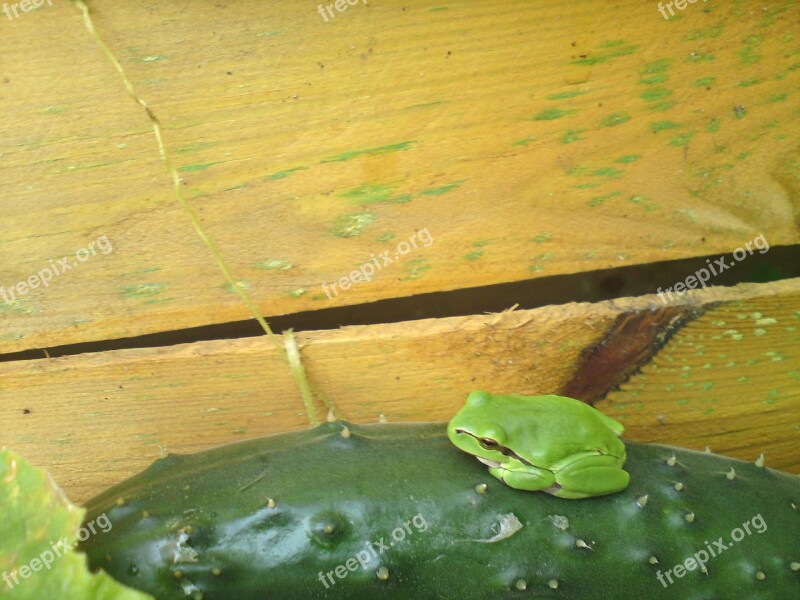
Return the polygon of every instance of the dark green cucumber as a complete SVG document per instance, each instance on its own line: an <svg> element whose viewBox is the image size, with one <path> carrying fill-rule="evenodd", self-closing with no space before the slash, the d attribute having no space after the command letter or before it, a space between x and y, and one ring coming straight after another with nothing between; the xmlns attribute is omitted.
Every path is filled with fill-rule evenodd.
<svg viewBox="0 0 800 600"><path fill-rule="evenodd" d="M445 424L402 424L359 426L333 422L313 429L234 444L187 456L169 456L88 503L87 523L104 512L114 527L107 533L93 536L83 545L93 569L103 568L119 581L163 599L244 600L319 598L475 599L536 598L585 599L800 599L800 478L729 458L662 446L627 443L631 485L622 493L579 501L510 489L489 475L485 466L452 446L445 434ZM703 551L708 557L704 572L697 567Z"/></svg>

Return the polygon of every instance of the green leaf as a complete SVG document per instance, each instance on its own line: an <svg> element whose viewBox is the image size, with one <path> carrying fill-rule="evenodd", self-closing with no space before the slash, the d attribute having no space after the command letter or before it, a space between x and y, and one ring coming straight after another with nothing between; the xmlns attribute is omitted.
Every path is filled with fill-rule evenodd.
<svg viewBox="0 0 800 600"><path fill-rule="evenodd" d="M0 448L0 555L0 597L16 600L40 600L48 598L67 598L74 600L153 600L150 596L124 587L105 573L91 574L88 570L85 555L74 550L79 534L85 539L89 535L102 535L114 526L109 520L98 518L81 528L85 510L72 504L44 470L33 468L19 456L4 448Z"/></svg>

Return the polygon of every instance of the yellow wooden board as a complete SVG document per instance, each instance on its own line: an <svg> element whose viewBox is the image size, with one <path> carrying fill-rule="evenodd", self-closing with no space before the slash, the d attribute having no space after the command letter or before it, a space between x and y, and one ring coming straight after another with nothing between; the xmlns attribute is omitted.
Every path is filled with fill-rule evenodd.
<svg viewBox="0 0 800 600"><path fill-rule="evenodd" d="M610 367L635 371L621 387L594 404L626 425L626 439L676 444L702 450L707 444L715 451L754 461L762 451L769 466L800 473L800 278L777 283L705 289L665 306L656 295L594 304L574 304L490 315L425 320L297 334L309 376L351 422L377 422L382 413L391 421L448 421L472 389L525 394L567 393L578 383L602 379ZM139 470L167 452L190 452L229 442L305 427L309 424L294 383L273 345L263 338L206 342L153 349L127 350L0 364L0 446L7 445L49 471L74 501L82 501ZM603 354L622 357L612 367L602 364ZM639 343L644 352L629 353Z"/></svg>
<svg viewBox="0 0 800 600"><path fill-rule="evenodd" d="M164 126L167 147L183 178L184 190L241 281L268 315L557 274L731 251L762 234L772 246L798 242L800 32L797 1L694 3L665 21L654 2L436 1L358 3L325 20L313 1L89 1L98 30ZM4 112L0 145L0 287L15 290L9 303L0 298L0 353L79 342L131 336L248 318L246 309L231 292L176 203L148 121L86 30L72 2L60 1L0 22L0 106ZM320 284L337 281L384 252L391 259L374 277L328 298ZM24 293L26 281L65 258L76 267ZM401 245L422 232L431 238L414 248ZM98 239L108 239L109 252L98 251Z"/></svg>

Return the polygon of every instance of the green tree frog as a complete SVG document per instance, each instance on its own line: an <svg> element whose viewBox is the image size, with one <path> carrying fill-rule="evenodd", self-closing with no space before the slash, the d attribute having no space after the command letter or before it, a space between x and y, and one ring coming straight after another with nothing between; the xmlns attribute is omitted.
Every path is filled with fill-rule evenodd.
<svg viewBox="0 0 800 600"><path fill-rule="evenodd" d="M577 499L614 493L626 489L630 475L622 468L626 459L625 445L619 438L625 429L620 423L581 401L556 395L537 396L493 395L483 391L473 391L468 397L465 405L448 424L448 438L459 448L488 466L491 474L512 488L529 491L543 491L562 498Z"/></svg>

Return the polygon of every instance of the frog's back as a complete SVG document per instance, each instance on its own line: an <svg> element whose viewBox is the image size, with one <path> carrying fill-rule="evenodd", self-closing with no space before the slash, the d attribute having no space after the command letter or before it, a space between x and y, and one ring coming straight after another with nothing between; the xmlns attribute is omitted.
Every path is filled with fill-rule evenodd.
<svg viewBox="0 0 800 600"><path fill-rule="evenodd" d="M514 428L519 436L532 435L547 441L551 448L560 447L564 453L568 453L581 446L588 439L604 454L618 455L624 451L624 444L619 438L625 430L622 424L586 403L571 398L553 395L521 396L514 398L504 398L507 402L507 406L497 406L499 410L507 411ZM529 450L536 456L538 450L535 446ZM547 423L547 429L540 429L543 423Z"/></svg>
<svg viewBox="0 0 800 600"><path fill-rule="evenodd" d="M502 407L512 413L517 412L519 417L524 417L529 414L550 415L557 417L563 416L567 418L578 417L597 420L610 429L618 436L622 434L624 430L622 424L586 403L572 398L555 395L544 395L540 396L528 396L502 397L510 406ZM518 399L525 400L525 405L519 404Z"/></svg>

